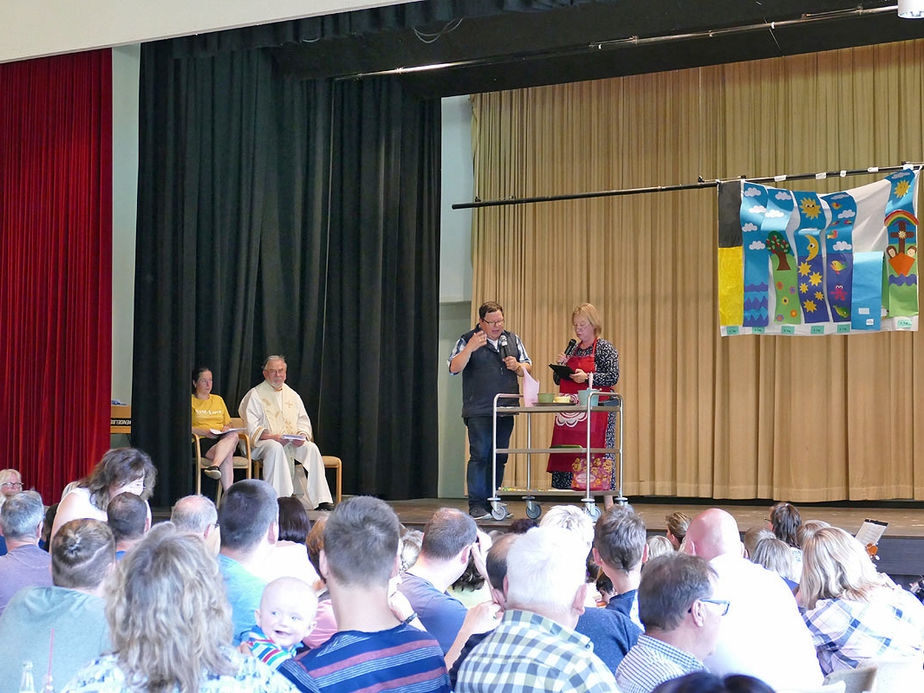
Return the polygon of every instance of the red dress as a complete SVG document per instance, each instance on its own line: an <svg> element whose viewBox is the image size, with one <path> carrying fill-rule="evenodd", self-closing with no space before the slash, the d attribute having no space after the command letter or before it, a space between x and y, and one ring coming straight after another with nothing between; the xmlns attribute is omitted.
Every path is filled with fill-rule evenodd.
<svg viewBox="0 0 924 693"><path fill-rule="evenodd" d="M587 443L587 412L582 410L574 412L556 412L551 447L570 445L585 447ZM586 466L586 453L551 453L549 457L547 472L570 472L575 474L574 488L586 488L586 480L583 476ZM590 440L592 448L606 448L606 433L609 415L605 412L593 412L590 417L591 433ZM575 370L582 370L589 374L595 370L595 357L597 341L595 340L591 354L584 356L570 356L566 364ZM582 383L576 383L569 378L561 379L560 390L561 394L574 394L589 387L589 380ZM591 469L605 467L612 471L612 456L607 457L602 453L594 453L591 465ZM610 489L610 474L606 474L605 488ZM612 387L595 388L605 392L612 392ZM599 484L592 481L592 489L601 490Z"/></svg>

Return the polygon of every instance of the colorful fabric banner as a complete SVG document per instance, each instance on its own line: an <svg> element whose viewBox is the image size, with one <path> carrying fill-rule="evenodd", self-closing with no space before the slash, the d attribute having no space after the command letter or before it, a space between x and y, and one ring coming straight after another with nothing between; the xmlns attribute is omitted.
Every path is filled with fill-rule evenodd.
<svg viewBox="0 0 924 693"><path fill-rule="evenodd" d="M781 189L742 180L719 184L719 308L721 335L760 334L816 335L887 330L916 330L918 307L916 195L919 169L908 167L871 184L831 194Z"/></svg>

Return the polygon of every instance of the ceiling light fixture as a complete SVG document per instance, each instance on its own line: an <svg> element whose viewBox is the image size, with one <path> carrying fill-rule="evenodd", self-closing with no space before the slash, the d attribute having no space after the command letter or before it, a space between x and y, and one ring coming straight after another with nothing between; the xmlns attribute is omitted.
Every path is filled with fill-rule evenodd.
<svg viewBox="0 0 924 693"><path fill-rule="evenodd" d="M898 0L897 7L898 16L905 19L924 19L924 0Z"/></svg>

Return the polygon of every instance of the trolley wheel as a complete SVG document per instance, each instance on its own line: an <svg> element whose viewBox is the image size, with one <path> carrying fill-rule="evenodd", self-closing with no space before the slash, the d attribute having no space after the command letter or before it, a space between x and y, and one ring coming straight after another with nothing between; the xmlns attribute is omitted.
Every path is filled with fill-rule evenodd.
<svg viewBox="0 0 924 693"><path fill-rule="evenodd" d="M526 514L529 519L537 519L541 514L542 510L540 504L532 500L526 502Z"/></svg>
<svg viewBox="0 0 924 693"><path fill-rule="evenodd" d="M508 513L507 509L505 505L498 502L492 502L491 514L494 520L498 521L502 521L508 517Z"/></svg>
<svg viewBox="0 0 924 693"><path fill-rule="evenodd" d="M584 509L585 511L591 519L595 520L599 518L601 514L601 510L597 507L595 503L591 502L586 502L584 505Z"/></svg>

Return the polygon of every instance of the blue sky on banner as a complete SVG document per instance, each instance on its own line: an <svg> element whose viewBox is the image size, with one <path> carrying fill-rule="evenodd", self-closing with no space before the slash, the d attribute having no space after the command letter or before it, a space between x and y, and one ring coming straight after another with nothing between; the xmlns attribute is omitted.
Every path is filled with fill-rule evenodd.
<svg viewBox="0 0 924 693"><path fill-rule="evenodd" d="M722 324L722 334L824 334L917 329L916 196L918 171L905 169L870 184L830 194L787 190L741 181L739 212L743 276L739 275L743 311L740 325ZM720 286L720 296L726 296L730 286ZM720 272L720 284L730 278Z"/></svg>

